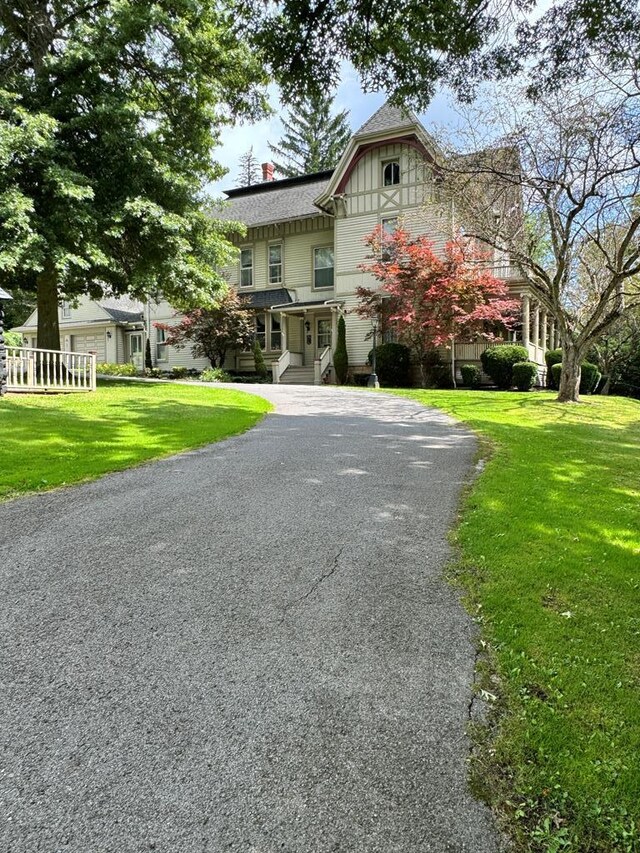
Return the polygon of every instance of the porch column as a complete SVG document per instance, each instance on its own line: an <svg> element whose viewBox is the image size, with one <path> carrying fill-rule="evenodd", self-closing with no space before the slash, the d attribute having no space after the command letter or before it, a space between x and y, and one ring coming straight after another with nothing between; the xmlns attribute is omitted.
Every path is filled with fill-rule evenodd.
<svg viewBox="0 0 640 853"><path fill-rule="evenodd" d="M288 331L287 324L287 314L281 311L280 315L281 337L281 349L283 353L288 349L288 344L287 335Z"/></svg>
<svg viewBox="0 0 640 853"><path fill-rule="evenodd" d="M522 293L522 343L524 347L528 347L530 340L530 299L528 293Z"/></svg>
<svg viewBox="0 0 640 853"><path fill-rule="evenodd" d="M548 316L546 310L542 312L542 347L545 352L548 346L547 342L548 330Z"/></svg>
<svg viewBox="0 0 640 853"><path fill-rule="evenodd" d="M337 324L338 320L337 309L332 308L331 314L332 326L332 336L331 341L332 357L335 352L337 341Z"/></svg>
<svg viewBox="0 0 640 853"><path fill-rule="evenodd" d="M540 304L536 303L534 309L534 317L533 338L536 348L540 348L540 310L539 305Z"/></svg>

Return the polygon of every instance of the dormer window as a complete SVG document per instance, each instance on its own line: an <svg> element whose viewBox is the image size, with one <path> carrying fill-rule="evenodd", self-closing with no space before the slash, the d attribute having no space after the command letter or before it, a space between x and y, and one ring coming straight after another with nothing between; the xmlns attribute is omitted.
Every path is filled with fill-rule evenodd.
<svg viewBox="0 0 640 853"><path fill-rule="evenodd" d="M398 185L400 182L400 163L395 159L394 161L390 161L383 164L383 186L389 186Z"/></svg>

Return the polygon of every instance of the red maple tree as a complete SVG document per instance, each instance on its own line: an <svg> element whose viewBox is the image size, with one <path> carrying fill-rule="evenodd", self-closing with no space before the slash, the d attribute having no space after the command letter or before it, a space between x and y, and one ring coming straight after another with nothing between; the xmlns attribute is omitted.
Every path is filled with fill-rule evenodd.
<svg viewBox="0 0 640 853"><path fill-rule="evenodd" d="M435 349L443 346L454 349L456 341L470 341L480 337L493 341L514 324L520 304L510 297L508 289L503 281L495 277L488 267L488 255L472 241L460 236L448 242L441 253L436 252L433 242L426 236L413 237L404 227L398 227L390 235L380 226L364 239L371 250L372 261L359 266L363 271L371 273L382 285L376 290L362 286L356 290L361 303L356 310L361 316L378 317L384 327L392 327L400 339L410 346L419 362L424 381ZM455 378L455 359L452 357L452 368Z"/></svg>

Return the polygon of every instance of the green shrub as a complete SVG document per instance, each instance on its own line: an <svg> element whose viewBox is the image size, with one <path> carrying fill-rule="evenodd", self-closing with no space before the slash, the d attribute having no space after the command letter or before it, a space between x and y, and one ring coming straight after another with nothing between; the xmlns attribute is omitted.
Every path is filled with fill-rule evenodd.
<svg viewBox="0 0 640 853"><path fill-rule="evenodd" d="M178 379L182 379L187 377L189 373L188 367L183 366L174 366L171 371L173 378Z"/></svg>
<svg viewBox="0 0 640 853"><path fill-rule="evenodd" d="M436 388L441 389L452 389L454 386L452 374L450 365L446 364L436 364L431 367L430 371L430 375Z"/></svg>
<svg viewBox="0 0 640 853"><path fill-rule="evenodd" d="M581 363L581 377L579 389L579 394L593 393L601 378L601 374L597 366L588 362ZM562 367L562 363L555 363L551 367L553 386L554 389L559 389Z"/></svg>
<svg viewBox="0 0 640 853"><path fill-rule="evenodd" d="M262 379L267 379L267 370L259 340L256 338L253 345L253 350L255 369L256 374Z"/></svg>
<svg viewBox="0 0 640 853"><path fill-rule="evenodd" d="M148 378L162 379L165 375L162 369L157 367L152 367L150 368L145 368L144 372L144 376Z"/></svg>
<svg viewBox="0 0 640 853"><path fill-rule="evenodd" d="M342 385L346 383L348 376L348 356L346 344L346 327L344 317L340 316L338 320L338 334L336 348L333 357L333 363L338 383Z"/></svg>
<svg viewBox="0 0 640 853"><path fill-rule="evenodd" d="M500 389L510 389L513 384L513 377L512 372L514 364L528 360L528 352L526 348L520 345L502 344L487 348L481 355L481 360L484 371L496 384Z"/></svg>
<svg viewBox="0 0 640 853"><path fill-rule="evenodd" d="M538 367L534 362L525 361L514 364L512 370L513 382L519 391L528 391L534 386L538 373Z"/></svg>
<svg viewBox="0 0 640 853"><path fill-rule="evenodd" d="M231 375L222 368L218 367L214 368L207 368L203 370L199 377L200 381L207 382L229 382L233 381Z"/></svg>
<svg viewBox="0 0 640 853"><path fill-rule="evenodd" d="M482 371L476 364L462 364L460 369L463 385L470 388L477 388L480 386L482 378Z"/></svg>
<svg viewBox="0 0 640 853"><path fill-rule="evenodd" d="M404 345L397 343L384 343L376 347L376 370L381 386L388 387L408 387L410 383L410 349ZM368 354L368 364L373 365L373 348Z"/></svg>
<svg viewBox="0 0 640 853"><path fill-rule="evenodd" d="M594 392L601 378L601 374L597 366L589 362L584 361L581 365L581 377L579 389L579 393L584 394Z"/></svg>
<svg viewBox="0 0 640 853"><path fill-rule="evenodd" d="M147 336L145 347L145 369L151 370L153 367L151 348L150 338Z"/></svg>
<svg viewBox="0 0 640 853"><path fill-rule="evenodd" d="M558 389L558 384L554 384L554 376L552 368L554 364L562 363L562 351L561 347L556 349L545 351L545 360L547 368L547 387Z"/></svg>
<svg viewBox="0 0 640 853"><path fill-rule="evenodd" d="M96 372L99 374L117 376L138 376L138 371L133 363L128 362L128 363L119 364L113 363L101 363L96 365Z"/></svg>
<svg viewBox="0 0 640 853"><path fill-rule="evenodd" d="M16 332L8 331L4 331L4 336L3 334L5 345L8 347L18 347L18 348L23 346L23 339L21 334Z"/></svg>

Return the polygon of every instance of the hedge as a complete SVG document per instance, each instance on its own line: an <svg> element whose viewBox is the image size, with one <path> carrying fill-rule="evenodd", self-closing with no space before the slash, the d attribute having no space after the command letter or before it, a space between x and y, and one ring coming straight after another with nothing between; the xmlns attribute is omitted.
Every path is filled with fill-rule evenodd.
<svg viewBox="0 0 640 853"><path fill-rule="evenodd" d="M510 389L513 384L513 364L528 361L528 352L526 348L518 345L503 344L488 348L481 353L481 360L484 371L496 384L500 389Z"/></svg>

